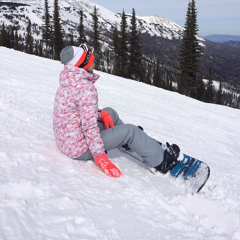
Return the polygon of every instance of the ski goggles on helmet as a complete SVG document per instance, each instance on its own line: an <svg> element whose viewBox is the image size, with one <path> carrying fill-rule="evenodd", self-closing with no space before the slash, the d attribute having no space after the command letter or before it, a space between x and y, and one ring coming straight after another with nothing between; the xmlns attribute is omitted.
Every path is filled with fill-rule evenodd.
<svg viewBox="0 0 240 240"><path fill-rule="evenodd" d="M81 68L87 69L93 62L95 58L93 54L94 50L94 48L89 46L84 43L85 44L80 44L79 47L81 47L84 51L86 54L84 61L78 66Z"/></svg>
<svg viewBox="0 0 240 240"><path fill-rule="evenodd" d="M85 42L84 44L80 44L79 47L80 47L86 52L90 51L92 55L94 51L94 48L90 46L88 46Z"/></svg>

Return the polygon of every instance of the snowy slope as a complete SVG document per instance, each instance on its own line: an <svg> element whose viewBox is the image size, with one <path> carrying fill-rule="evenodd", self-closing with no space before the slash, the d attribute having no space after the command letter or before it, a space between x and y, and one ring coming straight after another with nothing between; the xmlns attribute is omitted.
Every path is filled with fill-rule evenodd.
<svg viewBox="0 0 240 240"><path fill-rule="evenodd" d="M164 239L209 239L213 240L240 239L240 178L239 174L240 164L240 111L226 107L203 103L184 96L130 80L102 73L96 85L99 93L100 107L110 106L116 109L125 122L143 126L147 133L158 140L177 143L183 151L208 163L211 168L211 177L200 194L190 195L183 186L177 186L165 176L154 176L142 165L117 150L109 152L110 159L121 169L123 176L118 179L109 178L97 168L92 161L83 162L71 160L62 154L56 147L52 130L52 117L54 96L58 85L58 76L63 66L58 62L0 47L0 56L1 60L0 75L1 92L0 97L0 217L0 239L7 240L74 239L79 240L94 239L128 239L155 240Z"/></svg>

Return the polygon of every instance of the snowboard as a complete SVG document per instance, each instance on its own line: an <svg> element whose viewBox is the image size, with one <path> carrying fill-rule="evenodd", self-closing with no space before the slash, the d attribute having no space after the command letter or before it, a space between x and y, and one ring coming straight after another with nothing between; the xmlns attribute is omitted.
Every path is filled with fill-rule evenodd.
<svg viewBox="0 0 240 240"><path fill-rule="evenodd" d="M210 175L210 169L208 165L202 161L199 160L186 154L181 154L181 152L177 160L179 161L176 166L165 175L170 176L171 180L172 179L178 180L178 183L185 185L185 189L192 194L197 193L201 190L207 181ZM127 154L140 161L143 161L141 157L142 156L140 156L125 145L120 147L119 150ZM155 168L149 168L150 172L154 174L163 174L161 173L156 171ZM166 145L161 143L162 142L156 141L165 149L167 148Z"/></svg>

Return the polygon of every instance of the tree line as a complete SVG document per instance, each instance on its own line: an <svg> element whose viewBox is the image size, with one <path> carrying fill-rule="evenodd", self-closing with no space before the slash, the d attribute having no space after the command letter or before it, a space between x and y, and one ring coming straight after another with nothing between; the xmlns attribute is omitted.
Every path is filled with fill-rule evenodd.
<svg viewBox="0 0 240 240"><path fill-rule="evenodd" d="M230 106L231 107L240 108L240 95L236 95L232 93L223 90L222 79L220 79L219 84L219 88L215 89L213 85L213 75L211 65L209 68L209 74L207 84L204 84L202 74L199 70L199 60L203 53L197 36L198 31L197 18L197 13L196 4L195 0L191 0L188 4L185 26L183 33L180 49L179 56L179 64L178 71L179 69L178 84L178 92L185 95L208 103L212 103Z"/></svg>
<svg viewBox="0 0 240 240"><path fill-rule="evenodd" d="M142 54L142 39L137 27L136 15L133 7L130 24L128 27L126 13L122 11L120 26L115 24L111 38L112 40L107 48L103 48L98 19L98 10L95 5L92 16L92 31L85 31L84 22L83 11L79 10L78 36L74 38L73 33L64 33L59 12L58 0L54 0L54 11L52 17L49 12L48 0L45 0L42 33L42 38L37 40L32 37L32 24L29 18L25 36L19 35L17 30L10 26L7 30L3 22L1 27L0 38L0 46L4 46L31 54L58 60L62 49L66 46L71 45L78 45L87 41L93 47L96 60L96 69L112 74L142 82L158 87L173 91L177 91L182 94L205 102L212 103L221 104L233 107L240 108L240 99L237 94L230 91L223 91L222 80L220 79L219 89L216 90L213 86L213 80L211 66L209 69L209 79L207 83L203 82L202 75L199 69L199 59L202 53L197 36L198 29L197 22L197 12L195 0L189 1L186 17L185 30L184 30L179 53L179 67L174 71L168 66L161 66L159 58L150 59ZM177 76L172 77L175 73L177 71ZM177 82L173 80L177 77Z"/></svg>

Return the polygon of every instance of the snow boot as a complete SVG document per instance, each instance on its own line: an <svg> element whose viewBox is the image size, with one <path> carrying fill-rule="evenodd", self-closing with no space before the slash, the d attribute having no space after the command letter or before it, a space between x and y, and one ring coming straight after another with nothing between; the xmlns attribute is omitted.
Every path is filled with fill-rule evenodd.
<svg viewBox="0 0 240 240"><path fill-rule="evenodd" d="M170 145L167 141L166 145L167 147L164 152L164 159L161 164L154 168L158 171L164 174L165 174L172 169L177 165L179 161L177 160L179 156L180 150L180 148L175 144Z"/></svg>

